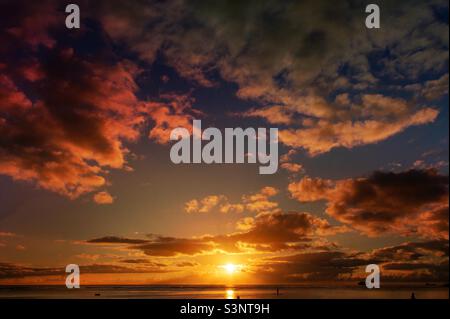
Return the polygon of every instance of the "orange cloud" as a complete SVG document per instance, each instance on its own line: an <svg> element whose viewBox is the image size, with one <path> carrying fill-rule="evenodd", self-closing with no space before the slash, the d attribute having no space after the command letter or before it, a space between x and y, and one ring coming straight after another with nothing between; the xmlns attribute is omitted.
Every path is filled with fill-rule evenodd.
<svg viewBox="0 0 450 319"><path fill-rule="evenodd" d="M165 94L157 101L140 101L136 95L138 88L135 79L140 73L137 67L128 61L120 61L108 64L94 59L81 57L73 48L64 47L50 36L56 23L62 21L51 0L42 4L15 8L16 4L11 4L10 11L19 15L13 19L1 20L10 27L0 30L0 39L10 44L2 49L2 57L25 54L26 58L18 60L14 63L0 63L0 174L11 176L15 180L30 181L40 187L74 199L83 194L97 190L106 184L105 176L109 168L130 170L126 159L130 152L125 144L137 141L146 125L151 124L149 136L158 143L166 143L169 139L168 133L172 127L180 125L187 126L190 118L192 100L188 95ZM46 53L46 61L41 61L36 51L37 46ZM17 83L26 82L27 92L20 90ZM33 98L29 98L29 92L33 92Z"/></svg>
<svg viewBox="0 0 450 319"><path fill-rule="evenodd" d="M242 204L233 204L225 203L227 204L223 204L220 208L220 212L223 213L227 214L228 213L240 213L244 212L245 208L246 207Z"/></svg>
<svg viewBox="0 0 450 319"><path fill-rule="evenodd" d="M0 237L15 237L18 236L14 233L10 232L4 232L0 231Z"/></svg>
<svg viewBox="0 0 450 319"><path fill-rule="evenodd" d="M279 135L280 141L286 145L295 148L303 148L311 155L316 155L327 152L336 147L342 147L351 148L362 145L377 143L403 131L410 126L422 125L433 122L439 113L436 109L425 107L420 108L401 98L394 98L377 94L365 94L360 96L360 101L355 102L351 101L348 94L339 94L333 102L328 102L323 98L316 96L308 96L300 97L298 103L303 107L288 105L284 107L270 106L259 109L253 109L245 113L244 116L263 118L272 124L284 124L289 127L280 130ZM311 115L305 110L324 110L318 114L314 114L312 118L305 118L300 115Z"/></svg>
<svg viewBox="0 0 450 319"><path fill-rule="evenodd" d="M104 191L96 193L93 197L93 200L98 204L111 204L114 202L114 198L107 192L105 191Z"/></svg>
<svg viewBox="0 0 450 319"><path fill-rule="evenodd" d="M283 163L279 166L282 166L280 167L292 173L297 173L302 171L303 170L303 166L299 164L294 163L290 163L286 162L287 163Z"/></svg>
<svg viewBox="0 0 450 319"><path fill-rule="evenodd" d="M257 213L264 212L270 212L277 211L279 206L277 202L272 201L268 198L275 196L279 192L275 187L266 186L260 190L260 192L248 195L242 195L242 201L248 211Z"/></svg>
<svg viewBox="0 0 450 319"><path fill-rule="evenodd" d="M178 127L190 128L192 125L192 120L195 114L197 118L202 115L202 113L192 108L192 106L194 99L188 95L174 94L166 94L160 96L162 102L149 102L145 103L146 112L150 115L155 125L149 130L149 138L161 144L167 144L170 140L170 134L172 130Z"/></svg>
<svg viewBox="0 0 450 319"><path fill-rule="evenodd" d="M241 213L246 210L249 212L257 213L265 211L274 211L278 209L278 202L270 201L269 198L275 196L278 192L278 190L272 187L266 186L257 193L242 196L242 203L230 203L227 197L223 195L210 195L198 200L199 199L193 199L185 203L185 211L188 213L207 213L217 208L222 213Z"/></svg>
<svg viewBox="0 0 450 319"><path fill-rule="evenodd" d="M185 205L185 211L188 213L207 213L218 206L219 204L220 203L225 201L226 197L222 195L211 195L199 200L195 199L188 201Z"/></svg>
<svg viewBox="0 0 450 319"><path fill-rule="evenodd" d="M43 93L42 98L31 105L30 101L25 98L25 94L16 90L6 94L0 94L1 101L0 116L1 121L0 130L2 135L0 149L2 156L0 163L0 173L8 175L18 180L31 180L36 182L40 187L54 191L72 198L93 190L105 184L105 179L101 175L103 167L123 168L125 161L125 155L128 151L121 142L125 140L135 140L138 135L137 127L144 119L133 111L137 101L133 93L135 87L131 71L126 65L106 66L87 62L73 57L64 57L60 55L47 67L45 80L38 81ZM71 72L69 77L65 74L64 69L75 68L79 72Z"/></svg>
<svg viewBox="0 0 450 319"><path fill-rule="evenodd" d="M386 120L380 119L372 120L350 121L346 120L336 123L324 120L315 121L314 123L304 128L298 129L286 129L279 132L280 141L291 147L298 148L304 148L310 155L316 155L327 152L336 147L342 147L351 148L362 145L377 143L401 132L411 126L426 124L434 121L439 113L436 109L426 108L409 115L404 115L394 120Z"/></svg>
<svg viewBox="0 0 450 319"><path fill-rule="evenodd" d="M307 176L306 176L297 182L293 182L288 185L288 190L292 196L294 198L302 202L307 202L316 201L328 198L328 195L334 185L334 182L330 180L320 179L319 178L313 179Z"/></svg>

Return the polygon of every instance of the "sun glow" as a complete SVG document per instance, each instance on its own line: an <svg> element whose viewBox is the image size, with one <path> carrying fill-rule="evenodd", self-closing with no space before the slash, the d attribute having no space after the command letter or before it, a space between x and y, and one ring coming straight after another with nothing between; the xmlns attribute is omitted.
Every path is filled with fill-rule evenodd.
<svg viewBox="0 0 450 319"><path fill-rule="evenodd" d="M229 274L233 274L237 272L239 270L239 266L232 263L228 263L222 266L222 267L225 271L226 272Z"/></svg>
<svg viewBox="0 0 450 319"><path fill-rule="evenodd" d="M235 294L233 289L227 289L226 292L226 299L235 299Z"/></svg>

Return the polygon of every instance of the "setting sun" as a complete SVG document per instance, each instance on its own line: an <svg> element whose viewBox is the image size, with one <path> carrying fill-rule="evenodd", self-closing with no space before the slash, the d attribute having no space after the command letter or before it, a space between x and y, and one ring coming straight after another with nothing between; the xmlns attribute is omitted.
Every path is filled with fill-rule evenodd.
<svg viewBox="0 0 450 319"><path fill-rule="evenodd" d="M229 263L225 265L223 265L224 270L229 274L232 274L236 272L238 268L235 264Z"/></svg>

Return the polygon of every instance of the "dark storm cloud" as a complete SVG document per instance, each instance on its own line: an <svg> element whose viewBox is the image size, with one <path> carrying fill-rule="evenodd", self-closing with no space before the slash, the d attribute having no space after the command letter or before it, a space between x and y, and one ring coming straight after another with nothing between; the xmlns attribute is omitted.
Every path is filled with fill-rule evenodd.
<svg viewBox="0 0 450 319"><path fill-rule="evenodd" d="M373 236L385 233L399 233L403 235L416 235L434 238L448 238L448 176L441 175L432 169L430 170L412 170L398 173L390 172L376 172L366 178L350 179L335 181L318 179L304 178L298 182L294 182L289 185L289 190L294 198L303 202L314 201L323 199L328 202L326 212L335 219L356 229Z"/></svg>

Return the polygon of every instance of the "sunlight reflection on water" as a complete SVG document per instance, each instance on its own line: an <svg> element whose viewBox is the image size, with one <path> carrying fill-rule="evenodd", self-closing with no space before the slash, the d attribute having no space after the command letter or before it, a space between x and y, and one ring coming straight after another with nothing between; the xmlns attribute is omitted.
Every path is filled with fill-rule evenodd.
<svg viewBox="0 0 450 319"><path fill-rule="evenodd" d="M235 299L235 293L233 289L227 289L226 291L225 298L228 299Z"/></svg>

